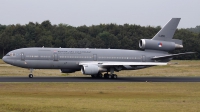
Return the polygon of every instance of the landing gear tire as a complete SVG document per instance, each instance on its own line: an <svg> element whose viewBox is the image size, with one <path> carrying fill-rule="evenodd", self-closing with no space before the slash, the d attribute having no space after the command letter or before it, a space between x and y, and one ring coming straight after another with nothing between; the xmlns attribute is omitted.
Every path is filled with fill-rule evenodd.
<svg viewBox="0 0 200 112"><path fill-rule="evenodd" d="M29 74L29 78L33 78L33 74Z"/></svg>
<svg viewBox="0 0 200 112"><path fill-rule="evenodd" d="M110 80L112 77L112 75L109 74L108 77Z"/></svg>
<svg viewBox="0 0 200 112"><path fill-rule="evenodd" d="M102 78L102 73L98 73L97 78Z"/></svg>
<svg viewBox="0 0 200 112"><path fill-rule="evenodd" d="M117 75L115 74L110 75L112 74L106 74L108 73L104 74L104 78L109 79L117 79Z"/></svg>
<svg viewBox="0 0 200 112"><path fill-rule="evenodd" d="M102 78L102 75L99 75L98 78Z"/></svg>
<svg viewBox="0 0 200 112"><path fill-rule="evenodd" d="M99 74L91 75L92 78L102 78L102 73L97 73Z"/></svg>
<svg viewBox="0 0 200 112"><path fill-rule="evenodd" d="M33 73L33 68L30 68L30 71L29 78L33 78L33 76L32 71Z"/></svg>
<svg viewBox="0 0 200 112"><path fill-rule="evenodd" d="M110 74L105 73L107 74L104 74L104 78L107 79L109 75Z"/></svg>
<svg viewBox="0 0 200 112"><path fill-rule="evenodd" d="M113 74L112 77L113 79L117 79L117 75L115 74Z"/></svg>

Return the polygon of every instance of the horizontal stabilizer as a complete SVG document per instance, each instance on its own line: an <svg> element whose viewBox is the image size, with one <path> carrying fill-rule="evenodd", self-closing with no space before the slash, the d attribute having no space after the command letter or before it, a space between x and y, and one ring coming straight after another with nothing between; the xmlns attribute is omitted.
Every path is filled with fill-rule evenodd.
<svg viewBox="0 0 200 112"><path fill-rule="evenodd" d="M182 40L176 39L171 39L171 41L179 45L182 45Z"/></svg>
<svg viewBox="0 0 200 112"><path fill-rule="evenodd" d="M108 66L112 66L127 65L132 65L143 66L147 66L162 65L167 65L167 63L155 62L109 62L105 61L107 62L100 61L102 62L98 61L100 62L96 61L91 61L93 62L80 62L79 65L86 65L90 64L97 65Z"/></svg>
<svg viewBox="0 0 200 112"><path fill-rule="evenodd" d="M151 59L154 60L163 59L172 58L176 56L184 55L189 54L194 54L196 52L186 52L184 53L172 54L160 56L156 56Z"/></svg>

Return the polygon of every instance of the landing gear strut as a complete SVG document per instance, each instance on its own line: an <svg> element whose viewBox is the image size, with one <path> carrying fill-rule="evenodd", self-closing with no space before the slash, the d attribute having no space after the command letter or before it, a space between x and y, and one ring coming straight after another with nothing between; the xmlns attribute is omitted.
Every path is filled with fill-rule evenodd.
<svg viewBox="0 0 200 112"><path fill-rule="evenodd" d="M114 68L110 68L110 73L109 78L116 79L117 77L116 73L115 75L114 72Z"/></svg>
<svg viewBox="0 0 200 112"><path fill-rule="evenodd" d="M30 69L30 71L29 78L33 78L33 73L32 75L33 69Z"/></svg>
<svg viewBox="0 0 200 112"><path fill-rule="evenodd" d="M104 74L104 78L111 79L117 79L117 75L115 74L114 73L114 68L110 68L110 74L108 74L108 72Z"/></svg>

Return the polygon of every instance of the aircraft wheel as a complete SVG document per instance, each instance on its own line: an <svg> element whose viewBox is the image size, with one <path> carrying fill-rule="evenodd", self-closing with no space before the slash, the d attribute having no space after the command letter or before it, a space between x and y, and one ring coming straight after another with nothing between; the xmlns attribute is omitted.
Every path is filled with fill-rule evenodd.
<svg viewBox="0 0 200 112"><path fill-rule="evenodd" d="M112 78L115 79L117 79L117 75L115 74L113 74Z"/></svg>
<svg viewBox="0 0 200 112"><path fill-rule="evenodd" d="M29 74L29 78L33 78L33 74Z"/></svg>
<svg viewBox="0 0 200 112"><path fill-rule="evenodd" d="M102 78L102 74L101 74L97 77Z"/></svg>
<svg viewBox="0 0 200 112"><path fill-rule="evenodd" d="M109 74L108 77L110 80L112 77L112 75Z"/></svg>
<svg viewBox="0 0 200 112"><path fill-rule="evenodd" d="M108 75L110 74L105 73L104 76L104 78L108 78Z"/></svg>
<svg viewBox="0 0 200 112"><path fill-rule="evenodd" d="M91 75L92 78L95 78L95 75Z"/></svg>
<svg viewBox="0 0 200 112"><path fill-rule="evenodd" d="M102 73L98 73L97 77L98 75L98 78L102 78Z"/></svg>

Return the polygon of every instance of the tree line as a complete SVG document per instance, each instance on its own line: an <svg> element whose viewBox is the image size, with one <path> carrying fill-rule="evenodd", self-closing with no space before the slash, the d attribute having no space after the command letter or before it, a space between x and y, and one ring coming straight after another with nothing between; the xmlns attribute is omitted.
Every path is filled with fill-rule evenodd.
<svg viewBox="0 0 200 112"><path fill-rule="evenodd" d="M18 24L14 25L0 25L0 55L1 57L10 51L15 49L29 47L51 47L74 48L100 48L121 49L125 49L140 50L138 43L140 39L150 39L162 28L159 26L155 27L149 26L142 26L133 24L129 24L119 25L111 23L112 24L104 24L88 26L84 25L83 26L75 27L65 24L52 25L50 21L46 20L40 24L36 22L37 23L29 22L28 24L22 25ZM184 49L174 51L170 53L186 52L190 51L197 52L196 54L192 55L178 57L175 59L200 59L200 33L191 31L187 29L178 29L175 34L173 38L183 40Z"/></svg>
<svg viewBox="0 0 200 112"><path fill-rule="evenodd" d="M200 33L200 25L199 25L194 28L187 28L187 30L197 33Z"/></svg>

